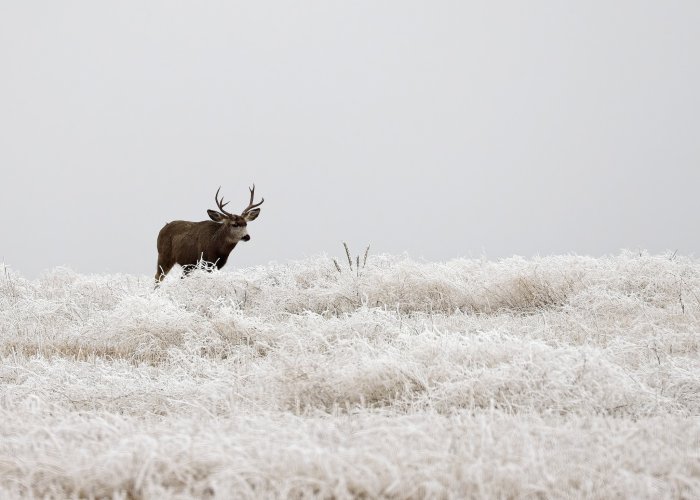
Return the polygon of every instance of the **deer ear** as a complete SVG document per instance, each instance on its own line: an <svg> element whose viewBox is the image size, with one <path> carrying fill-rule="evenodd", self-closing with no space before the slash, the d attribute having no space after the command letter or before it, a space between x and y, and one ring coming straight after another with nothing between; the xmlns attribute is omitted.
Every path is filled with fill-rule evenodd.
<svg viewBox="0 0 700 500"><path fill-rule="evenodd" d="M207 210L207 212L209 216L212 220L216 222L220 222L223 220L224 216L220 213L213 210Z"/></svg>
<svg viewBox="0 0 700 500"><path fill-rule="evenodd" d="M256 208L254 209L249 211L244 217L247 221L251 221L255 220L258 216L260 212L260 208Z"/></svg>

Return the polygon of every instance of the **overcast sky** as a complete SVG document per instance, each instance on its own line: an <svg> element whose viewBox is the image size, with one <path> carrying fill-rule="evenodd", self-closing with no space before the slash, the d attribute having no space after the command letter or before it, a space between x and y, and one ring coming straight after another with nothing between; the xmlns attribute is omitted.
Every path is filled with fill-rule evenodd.
<svg viewBox="0 0 700 500"><path fill-rule="evenodd" d="M157 233L167 220L206 220L217 186L239 211L246 205L250 183L265 200L260 217L248 226L252 240L236 247L226 267L255 265L325 253L341 257L343 239L358 253L369 242L375 252L402 253L431 260L562 253L609 254L624 248L699 254L700 239L700 1L424 1L188 2L178 1L62 2L0 0L0 259L29 278L60 264L82 272L155 273Z"/></svg>

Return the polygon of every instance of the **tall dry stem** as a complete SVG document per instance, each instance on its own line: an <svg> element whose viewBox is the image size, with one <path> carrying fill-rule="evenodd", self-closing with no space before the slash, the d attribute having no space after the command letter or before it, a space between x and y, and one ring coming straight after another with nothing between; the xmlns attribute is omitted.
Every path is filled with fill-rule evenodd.
<svg viewBox="0 0 700 500"><path fill-rule="evenodd" d="M344 247L346 252L346 254L348 261L350 270L352 271L353 268L351 256L349 249L349 248L346 242L343 242Z"/></svg>

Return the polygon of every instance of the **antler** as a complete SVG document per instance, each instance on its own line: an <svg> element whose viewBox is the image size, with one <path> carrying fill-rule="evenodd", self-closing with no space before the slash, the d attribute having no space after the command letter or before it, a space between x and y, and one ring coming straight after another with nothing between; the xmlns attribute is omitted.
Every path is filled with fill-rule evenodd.
<svg viewBox="0 0 700 500"><path fill-rule="evenodd" d="M250 212L253 209L259 206L264 202L264 198L262 198L260 202L256 204L253 204L255 187L254 183L252 188L249 188L250 194L250 201L248 206L242 211L241 215L243 216Z"/></svg>
<svg viewBox="0 0 700 500"><path fill-rule="evenodd" d="M223 200L224 202L223 196L219 202L218 196L220 190L220 186L215 195L215 200L220 212L228 216L234 215L230 213L225 210L224 209L224 208L229 202L224 203Z"/></svg>

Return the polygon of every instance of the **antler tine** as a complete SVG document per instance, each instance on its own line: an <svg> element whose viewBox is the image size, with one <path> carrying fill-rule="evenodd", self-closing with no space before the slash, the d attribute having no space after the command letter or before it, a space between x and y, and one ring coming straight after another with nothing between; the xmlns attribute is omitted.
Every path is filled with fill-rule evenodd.
<svg viewBox="0 0 700 500"><path fill-rule="evenodd" d="M215 200L220 212L226 215L230 216L233 215L225 210L224 211L224 207L230 202L223 203L224 200L222 196L220 202L218 197L221 186L219 186L215 195Z"/></svg>
<svg viewBox="0 0 700 500"><path fill-rule="evenodd" d="M253 203L254 197L255 186L254 183L252 188L249 188L250 194L250 200L248 205L243 211L240 215L244 215L253 209L259 206L264 202L264 198L262 198L260 203L255 204Z"/></svg>

